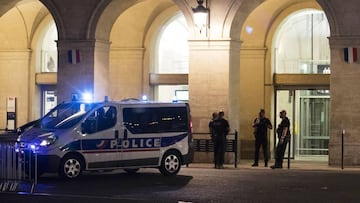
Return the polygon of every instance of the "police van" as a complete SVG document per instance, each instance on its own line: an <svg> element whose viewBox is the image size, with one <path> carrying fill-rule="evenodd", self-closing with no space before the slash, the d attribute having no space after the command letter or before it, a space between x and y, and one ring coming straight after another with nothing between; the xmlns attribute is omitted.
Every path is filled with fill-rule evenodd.
<svg viewBox="0 0 360 203"><path fill-rule="evenodd" d="M113 102L109 101L99 102L88 102L75 101L66 103L61 103L19 135L17 145L18 152L24 154L30 152L37 155L37 174L48 172L58 172L61 176L71 179L79 177L83 171L106 171L116 169L123 169L128 172L135 172L140 168L158 168L163 175L167 176L176 175L182 166L191 163L193 158L192 129L189 104L185 103L167 103L136 101L127 101Z"/></svg>

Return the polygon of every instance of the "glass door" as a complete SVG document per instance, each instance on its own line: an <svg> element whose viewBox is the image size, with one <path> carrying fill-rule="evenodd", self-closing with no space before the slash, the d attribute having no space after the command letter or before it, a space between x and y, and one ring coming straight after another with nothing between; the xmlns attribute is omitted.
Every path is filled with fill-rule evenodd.
<svg viewBox="0 0 360 203"><path fill-rule="evenodd" d="M330 98L329 90L277 90L275 96L276 103L274 115L276 116L274 127L280 124L281 120L278 113L282 110L286 110L290 123L291 138L290 142L285 153L286 158L289 154L288 150L290 145L290 158L314 160L322 160L328 158L329 130ZM278 141L277 136L274 131L272 143L275 150Z"/></svg>
<svg viewBox="0 0 360 203"><path fill-rule="evenodd" d="M300 104L300 121L298 149L298 155L303 157L310 156L328 156L329 132L329 112L330 96L325 96L311 95L309 96L300 96L299 100Z"/></svg>

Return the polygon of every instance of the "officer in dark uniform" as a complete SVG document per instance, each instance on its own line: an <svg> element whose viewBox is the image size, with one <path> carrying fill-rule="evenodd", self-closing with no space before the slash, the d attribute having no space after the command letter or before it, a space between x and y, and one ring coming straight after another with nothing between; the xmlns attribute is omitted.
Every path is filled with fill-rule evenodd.
<svg viewBox="0 0 360 203"><path fill-rule="evenodd" d="M255 149L254 162L252 166L258 166L260 145L261 146L262 146L264 157L264 162L265 162L264 166L267 167L268 165L268 144L267 129L272 129L272 125L269 119L265 117L265 110L261 109L259 113L259 115L254 121L253 125L254 129L255 143Z"/></svg>
<svg viewBox="0 0 360 203"><path fill-rule="evenodd" d="M274 169L278 168L282 168L283 161L284 155L286 148L288 142L289 142L291 134L290 133L290 122L289 120L287 116L286 118L286 111L284 110L283 109L280 113L280 117L282 120L278 127L277 132L279 141L278 142L276 150L275 163L271 168Z"/></svg>
<svg viewBox="0 0 360 203"><path fill-rule="evenodd" d="M215 142L215 134L213 128L213 122L218 118L218 114L217 112L213 112L212 114L212 118L209 123L208 125L211 137L211 140L214 144ZM215 169L217 167L215 163L216 158L215 155L215 146L214 148L214 155L213 160L215 165Z"/></svg>
<svg viewBox="0 0 360 203"><path fill-rule="evenodd" d="M224 112L220 111L218 115L218 118L214 120L212 124L214 136L214 143L215 163L215 167L219 169L223 168L225 152L226 142L226 137L229 132L229 124L227 120L223 118L224 116Z"/></svg>

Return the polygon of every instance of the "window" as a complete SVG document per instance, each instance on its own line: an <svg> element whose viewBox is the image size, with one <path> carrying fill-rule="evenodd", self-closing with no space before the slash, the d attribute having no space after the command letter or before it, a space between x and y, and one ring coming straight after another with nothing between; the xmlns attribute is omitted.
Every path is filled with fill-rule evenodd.
<svg viewBox="0 0 360 203"><path fill-rule="evenodd" d="M47 129L67 129L72 127L78 123L86 114L89 111L97 104L75 103L63 103L61 104L60 104L54 108L47 114L41 119L41 127Z"/></svg>
<svg viewBox="0 0 360 203"><path fill-rule="evenodd" d="M182 13L178 13L178 14L171 18L163 27L157 39L156 54L156 64L154 68L154 72L160 74L187 74L189 71L189 60L188 29L186 21L184 16ZM178 85L158 85L154 87L155 99L159 101L170 102L168 101L178 100L176 97L176 90L181 90L188 91L188 85L180 84Z"/></svg>
<svg viewBox="0 0 360 203"><path fill-rule="evenodd" d="M189 98L188 91L188 85L158 85L155 89L157 94L156 97L158 101L168 102L171 101L175 101L188 102Z"/></svg>
<svg viewBox="0 0 360 203"><path fill-rule="evenodd" d="M185 18L182 14L178 14L171 19L164 27L159 36L158 41L158 64L154 72L161 73L188 73L189 61L188 30Z"/></svg>
<svg viewBox="0 0 360 203"><path fill-rule="evenodd" d="M42 44L41 53L41 72L57 72L57 63L58 65L57 58L57 46L56 41L58 38L57 30L56 26L54 22L52 22L45 34Z"/></svg>
<svg viewBox="0 0 360 203"><path fill-rule="evenodd" d="M291 15L280 25L275 36L274 41L275 49L273 50L275 71L277 73L293 73L316 74L330 74L330 50L327 37L330 36L329 24L325 14L323 11L313 10L302 10Z"/></svg>
<svg viewBox="0 0 360 203"><path fill-rule="evenodd" d="M111 128L112 127L116 124L117 118L116 108L111 106L105 106L98 109L89 116L86 120L84 126L85 131L90 134L94 133Z"/></svg>
<svg viewBox="0 0 360 203"><path fill-rule="evenodd" d="M135 134L150 133L173 132L181 132L188 131L188 122L187 111L186 107L164 107L162 108L124 108L123 111L124 124L131 133Z"/></svg>

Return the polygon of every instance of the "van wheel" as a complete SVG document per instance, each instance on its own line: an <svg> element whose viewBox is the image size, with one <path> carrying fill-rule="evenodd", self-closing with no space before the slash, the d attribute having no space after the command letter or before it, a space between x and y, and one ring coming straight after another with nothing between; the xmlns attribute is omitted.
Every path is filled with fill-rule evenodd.
<svg viewBox="0 0 360 203"><path fill-rule="evenodd" d="M59 172L62 177L69 179L74 179L78 178L81 174L83 170L83 166L84 166L82 159L75 155L72 155L64 157L60 165L60 170Z"/></svg>
<svg viewBox="0 0 360 203"><path fill-rule="evenodd" d="M166 176L172 176L176 175L179 171L181 167L181 161L179 156L177 152L173 151L171 151L164 154L161 164L161 165L159 169L161 173L162 174Z"/></svg>
<svg viewBox="0 0 360 203"><path fill-rule="evenodd" d="M130 174L134 174L140 169L138 168L133 168L129 169L125 169L123 170Z"/></svg>

